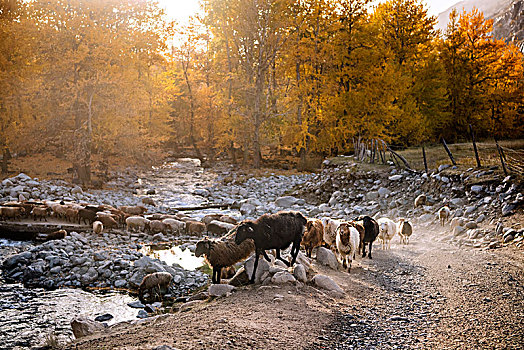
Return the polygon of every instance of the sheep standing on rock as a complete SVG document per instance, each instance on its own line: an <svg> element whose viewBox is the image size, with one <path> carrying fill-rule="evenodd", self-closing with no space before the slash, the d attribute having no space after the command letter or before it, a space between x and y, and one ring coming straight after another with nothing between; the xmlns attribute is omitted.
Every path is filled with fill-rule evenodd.
<svg viewBox="0 0 524 350"><path fill-rule="evenodd" d="M222 269L227 268L239 262L247 259L255 249L255 246L253 240L249 239L244 240L241 244L237 244L232 240L218 241L220 240L211 240L206 237L205 238L197 242L195 252L196 257L204 256L208 264L213 270L212 283L219 284L222 276Z"/></svg>
<svg viewBox="0 0 524 350"><path fill-rule="evenodd" d="M410 236L412 235L413 229L411 224L403 218L400 218L398 223L397 224L397 231L400 237L400 242L407 245L409 241Z"/></svg>
<svg viewBox="0 0 524 350"><path fill-rule="evenodd" d="M347 269L348 274L350 271L351 265L353 260L355 260L356 252L358 251L360 243L360 234L357 229L347 222L342 222L339 226L336 231L337 232L336 241L337 250L342 260L342 266Z"/></svg>
<svg viewBox="0 0 524 350"><path fill-rule="evenodd" d="M379 234L378 238L382 241L382 248L385 249L389 249L390 247L390 243L393 237L395 236L396 232L396 226L395 222L388 218L379 218L377 221L379 225Z"/></svg>
<svg viewBox="0 0 524 350"><path fill-rule="evenodd" d="M427 202L427 196L424 194L422 194L417 197L416 198L414 202L414 208L416 208L420 206L424 206Z"/></svg>
<svg viewBox="0 0 524 350"><path fill-rule="evenodd" d="M147 290L151 294L155 293L160 296L163 289L167 290L173 278L171 274L167 272L156 272L147 275L144 277L138 289L139 294L139 298L142 303L145 303L144 294Z"/></svg>
<svg viewBox="0 0 524 350"><path fill-rule="evenodd" d="M100 234L102 233L104 228L103 223L99 221L95 221L94 223L93 221L93 232L96 234Z"/></svg>
<svg viewBox="0 0 524 350"><path fill-rule="evenodd" d="M446 222L450 219L451 215L451 212L448 206L445 206L441 208L438 213L439 215L440 225L443 226L445 225L445 221Z"/></svg>
<svg viewBox="0 0 524 350"><path fill-rule="evenodd" d="M248 220L244 221L238 226L235 241L239 245L245 240L250 238L254 240L255 246L255 260L252 275L250 279L252 285L255 281L256 272L258 265L259 254L263 254L267 258L265 250L272 249L276 249L276 258L282 260L287 266L294 265L300 248L300 245L307 220L300 212L280 212L275 214L265 214L254 221ZM280 257L280 250L285 249L292 244L291 253L292 259L290 263Z"/></svg>
<svg viewBox="0 0 524 350"><path fill-rule="evenodd" d="M305 248L307 256L311 257L313 248L321 246L324 242L323 238L324 232L324 227L321 220L317 219L308 219L305 232L301 243Z"/></svg>
<svg viewBox="0 0 524 350"><path fill-rule="evenodd" d="M366 257L366 244L369 244L369 252L368 257L372 260L372 245L374 241L375 241L379 234L379 226L377 222L372 218L368 216L361 216L355 221L360 224L364 227L364 235L361 235L360 249L362 250L362 257Z"/></svg>

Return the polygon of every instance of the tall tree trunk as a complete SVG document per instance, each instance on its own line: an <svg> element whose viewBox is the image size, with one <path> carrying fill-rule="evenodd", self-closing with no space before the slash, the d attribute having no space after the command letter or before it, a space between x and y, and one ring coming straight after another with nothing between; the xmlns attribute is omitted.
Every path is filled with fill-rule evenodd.
<svg viewBox="0 0 524 350"><path fill-rule="evenodd" d="M194 134L194 101L192 92L192 88L189 80L188 73L188 68L187 63L182 62L183 71L186 84L188 91L188 95L190 103L190 141L195 151L197 158L201 161L201 165L205 163L205 160L201 153L199 148L198 148Z"/></svg>

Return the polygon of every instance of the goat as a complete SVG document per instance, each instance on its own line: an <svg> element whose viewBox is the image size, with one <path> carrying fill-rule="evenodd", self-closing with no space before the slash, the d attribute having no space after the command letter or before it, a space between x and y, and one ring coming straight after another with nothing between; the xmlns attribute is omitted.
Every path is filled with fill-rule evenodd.
<svg viewBox="0 0 524 350"><path fill-rule="evenodd" d="M379 234L378 238L382 241L382 248L385 249L389 249L390 247L390 243L392 239L396 233L396 226L395 222L388 218L380 218L376 221L379 225Z"/></svg>
<svg viewBox="0 0 524 350"><path fill-rule="evenodd" d="M306 229L303 236L302 240L301 245L303 245L306 251L307 256L311 258L312 250L316 247L321 246L324 242L323 238L324 232L324 227L321 220L317 219L308 219L306 225Z"/></svg>
<svg viewBox="0 0 524 350"><path fill-rule="evenodd" d="M220 280L222 276L222 269L233 265L248 258L255 249L254 241L248 238L238 245L234 241L230 239L223 241L215 240L211 240L205 237L196 243L195 255L200 258L203 254L209 266L213 268L212 283L220 284Z"/></svg>
<svg viewBox="0 0 524 350"><path fill-rule="evenodd" d="M268 258L264 251L270 249L276 249L276 258L282 260L288 267L294 264L300 248L300 244L307 220L300 212L280 212L275 214L265 214L254 221L248 220L244 221L238 226L235 240L236 244L240 244L245 240L249 238L253 239L255 244L255 259L252 276L249 283L254 284L256 272L258 265L259 254L264 254L265 258ZM280 257L280 250L289 247L292 242L291 255L292 259L290 263Z"/></svg>
<svg viewBox="0 0 524 350"><path fill-rule="evenodd" d="M366 215L367 216L362 216L357 218L356 222L358 223L362 222L361 224L364 228L364 235L361 235L360 249L362 250L362 257L366 257L366 244L369 244L369 252L368 257L372 260L372 245L375 240L379 234L379 226L377 222L372 218Z"/></svg>
<svg viewBox="0 0 524 350"><path fill-rule="evenodd" d="M407 244L408 244L409 238L412 234L413 229L411 224L403 218L400 218L398 223L397 224L397 231L400 237L400 243Z"/></svg>
<svg viewBox="0 0 524 350"><path fill-rule="evenodd" d="M342 260L342 266L347 269L348 274L350 272L351 264L354 259L359 248L360 242L360 234L357 229L347 222L342 222L339 226L336 231L337 232L336 241L337 250Z"/></svg>

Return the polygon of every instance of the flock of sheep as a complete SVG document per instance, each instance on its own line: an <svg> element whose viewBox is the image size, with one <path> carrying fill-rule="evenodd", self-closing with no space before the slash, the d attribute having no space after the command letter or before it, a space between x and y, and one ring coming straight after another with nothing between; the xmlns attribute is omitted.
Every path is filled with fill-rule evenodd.
<svg viewBox="0 0 524 350"><path fill-rule="evenodd" d="M318 219L306 218L299 212L288 211L274 214L265 214L255 220L245 220L235 227L230 233L218 240L212 240L206 237L196 244L195 256L204 256L208 263L213 269L212 283L220 283L220 279L225 277L222 273L222 269L230 267L237 263L246 259L255 251L255 258L253 270L249 283L254 283L260 254L270 262L266 250L275 250L275 257L290 267L294 264L301 245L305 248L307 256L311 257L313 249L322 246L327 246L334 252L342 266L349 272L357 253L361 253L363 257L372 258L372 244L377 238L381 240L384 248L388 248L391 240L398 232L402 243L407 244L413 230L412 225L404 219L400 219L398 223L386 218L376 220L368 216L362 216L350 221L337 220L329 218ZM288 248L291 245L291 262L281 258L280 251ZM366 253L366 246L369 246L369 253Z"/></svg>
<svg viewBox="0 0 524 350"><path fill-rule="evenodd" d="M26 202L5 203L0 208L0 220L19 220L25 218L31 218L36 221L46 221L50 218L74 223L92 225L93 232L100 234L105 230L122 229L129 231L137 231L153 233L175 233L179 234L184 232L203 233L206 227L202 222L189 220L183 221L173 215L161 214L152 214L149 219L142 216L147 210L143 205L129 206L123 206L116 208L109 205L97 205L46 201L42 202Z"/></svg>

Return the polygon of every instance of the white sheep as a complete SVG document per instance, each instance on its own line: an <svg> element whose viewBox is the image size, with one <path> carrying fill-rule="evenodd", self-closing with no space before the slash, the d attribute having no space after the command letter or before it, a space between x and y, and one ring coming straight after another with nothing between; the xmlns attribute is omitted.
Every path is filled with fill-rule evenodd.
<svg viewBox="0 0 524 350"><path fill-rule="evenodd" d="M104 226L103 228L103 223L99 221L94 221L93 224L93 232L96 234L100 234L103 232Z"/></svg>
<svg viewBox="0 0 524 350"><path fill-rule="evenodd" d="M338 254L342 260L342 267L347 268L347 272L350 272L351 265L356 256L357 251L359 250L360 240L360 234L358 230L350 224L342 221L336 230L336 245Z"/></svg>
<svg viewBox="0 0 524 350"><path fill-rule="evenodd" d="M441 208L438 213L441 226L444 226L445 222L449 220L451 216L451 212L449 207L447 206L445 206Z"/></svg>
<svg viewBox="0 0 524 350"><path fill-rule="evenodd" d="M337 234L336 231L342 222L341 220L337 220L325 217L321 219L324 227L323 241L333 250L336 250L336 238Z"/></svg>
<svg viewBox="0 0 524 350"><path fill-rule="evenodd" d="M377 220L377 221L379 225L379 234L378 238L382 241L382 248L385 249L390 249L391 240L395 236L396 232L396 226L395 222L388 218L381 218Z"/></svg>
<svg viewBox="0 0 524 350"><path fill-rule="evenodd" d="M161 221L167 225L172 233L177 233L179 234L185 232L186 223L182 221L171 218L167 218Z"/></svg>
<svg viewBox="0 0 524 350"><path fill-rule="evenodd" d="M127 230L129 231L134 230L132 231L138 230L142 232L148 227L149 227L149 220L139 216L131 216L126 219Z"/></svg>

